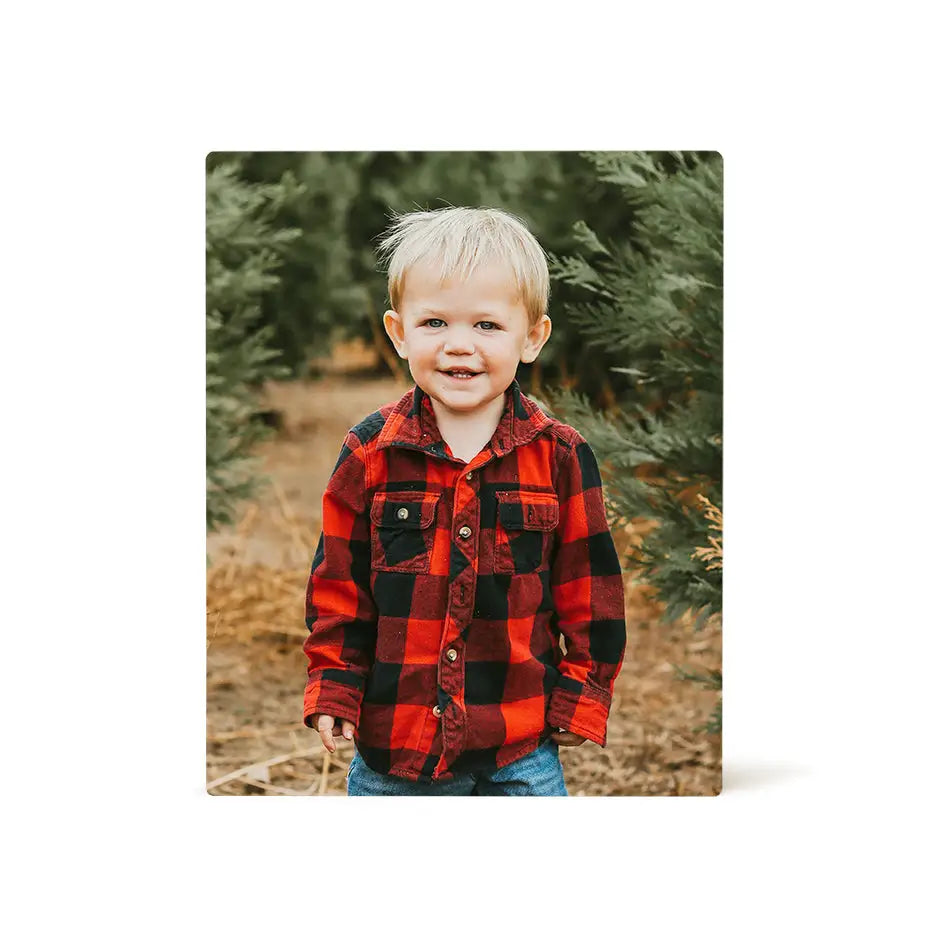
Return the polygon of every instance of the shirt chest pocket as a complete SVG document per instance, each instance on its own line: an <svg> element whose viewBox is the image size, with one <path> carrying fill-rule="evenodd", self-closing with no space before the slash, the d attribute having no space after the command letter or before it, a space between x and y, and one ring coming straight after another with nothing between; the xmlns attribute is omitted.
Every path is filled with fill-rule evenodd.
<svg viewBox="0 0 938 938"><path fill-rule="evenodd" d="M429 571L435 528L435 519L440 493L407 492L375 493L371 508L371 527L372 569L381 571L421 573Z"/></svg>
<svg viewBox="0 0 938 938"><path fill-rule="evenodd" d="M496 492L497 506L493 572L515 574L536 572L545 568L548 562L551 533L557 526L559 519L559 505L557 496L550 493L519 491Z"/></svg>

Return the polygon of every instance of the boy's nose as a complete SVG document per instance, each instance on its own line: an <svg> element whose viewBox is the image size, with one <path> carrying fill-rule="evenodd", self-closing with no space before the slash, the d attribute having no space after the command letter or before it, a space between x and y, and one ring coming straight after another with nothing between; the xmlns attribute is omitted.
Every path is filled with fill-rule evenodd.
<svg viewBox="0 0 938 938"><path fill-rule="evenodd" d="M443 351L449 353L462 353L471 354L474 350L474 343L471 331L457 330L449 330L444 342Z"/></svg>

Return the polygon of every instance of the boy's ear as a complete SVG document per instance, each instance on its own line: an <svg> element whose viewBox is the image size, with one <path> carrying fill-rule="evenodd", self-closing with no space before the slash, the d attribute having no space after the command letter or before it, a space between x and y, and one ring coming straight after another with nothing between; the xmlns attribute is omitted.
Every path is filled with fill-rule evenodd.
<svg viewBox="0 0 938 938"><path fill-rule="evenodd" d="M400 316L395 310L387 310L383 316L383 323L385 330L392 342L398 354L401 358L406 359L407 355L406 345L402 321Z"/></svg>
<svg viewBox="0 0 938 938"><path fill-rule="evenodd" d="M534 361L551 334L552 324L548 316L544 315L536 324L529 329L521 354L521 362L530 363Z"/></svg>

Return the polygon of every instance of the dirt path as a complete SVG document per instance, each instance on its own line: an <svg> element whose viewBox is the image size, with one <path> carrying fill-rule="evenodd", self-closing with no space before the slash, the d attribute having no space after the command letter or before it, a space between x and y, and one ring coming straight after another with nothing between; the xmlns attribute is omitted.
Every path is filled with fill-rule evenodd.
<svg viewBox="0 0 938 938"><path fill-rule="evenodd" d="M366 380L333 376L314 381L272 385L267 391L268 405L284 412L284 430L260 449L262 468L273 483L253 504L245 505L233 530L209 536L207 687L207 777L213 794L344 794L344 770L353 751L350 742L343 746L327 761L315 735L300 723L305 677L303 605L306 581L320 527L320 499L347 429L372 410L399 397L405 388L390 379ZM693 732L706 720L715 700L713 692L674 678L673 664L694 669L720 667L720 630L712 624L696 634L688 624L664 627L657 623L658 608L626 574L628 650L616 687L605 750L591 743L561 752L570 793L588 795L655 794L714 794L720 787L720 738ZM281 759L251 771L249 779L244 773L246 766ZM219 779L242 773L220 784Z"/></svg>

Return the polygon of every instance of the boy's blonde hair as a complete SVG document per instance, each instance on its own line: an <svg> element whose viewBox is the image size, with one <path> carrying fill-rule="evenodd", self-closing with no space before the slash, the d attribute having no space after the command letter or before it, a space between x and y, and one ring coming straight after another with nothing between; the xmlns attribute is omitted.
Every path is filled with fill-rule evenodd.
<svg viewBox="0 0 938 938"><path fill-rule="evenodd" d="M388 290L391 307L397 311L402 298L407 270L422 260L429 260L440 264L440 282L454 275L467 279L480 262L503 261L513 273L521 300L528 313L529 323L533 326L547 311L549 292L549 275L545 252L521 220L502 210L484 207L446 207L441 209L395 215L378 248L379 257L388 258Z"/></svg>

